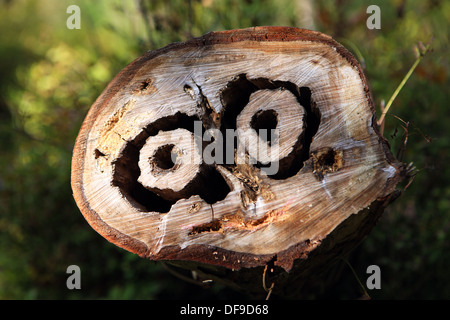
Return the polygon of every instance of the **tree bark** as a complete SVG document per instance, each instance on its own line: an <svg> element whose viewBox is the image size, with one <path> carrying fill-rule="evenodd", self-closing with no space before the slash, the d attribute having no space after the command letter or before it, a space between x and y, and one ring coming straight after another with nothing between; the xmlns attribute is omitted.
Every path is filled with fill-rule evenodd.
<svg viewBox="0 0 450 320"><path fill-rule="evenodd" d="M397 194L395 187L403 178L403 165L394 158L385 139L378 132L373 104L368 85L359 64L347 50L327 35L303 29L276 27L259 27L248 29L209 33L202 37L146 53L120 72L92 106L82 126L74 148L72 168L72 188L76 202L87 221L97 232L116 245L148 259L166 261L195 271L205 279L219 280L250 293L263 294L271 282L275 290L286 295L296 295L310 284L320 280L321 272L337 257L348 252L368 234L387 205Z"/></svg>

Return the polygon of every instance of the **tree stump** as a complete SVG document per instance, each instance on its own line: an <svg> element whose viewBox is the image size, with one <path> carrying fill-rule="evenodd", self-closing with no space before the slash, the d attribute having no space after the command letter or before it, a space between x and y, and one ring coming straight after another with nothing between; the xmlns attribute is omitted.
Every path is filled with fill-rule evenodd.
<svg viewBox="0 0 450 320"><path fill-rule="evenodd" d="M342 46L326 35L314 31L281 27L258 27L249 29L210 33L183 43L175 43L158 50L148 52L121 71L93 104L82 126L74 148L72 168L72 189L77 204L92 228L116 245L151 260L168 261L174 265L193 270L204 279L213 279L261 297L273 282L273 291L284 295L304 293L309 284L320 281L323 272L335 258L347 253L368 234L387 205L397 194L395 187L403 177L403 165L394 158L387 142L378 131L373 103L367 82L355 58Z"/></svg>

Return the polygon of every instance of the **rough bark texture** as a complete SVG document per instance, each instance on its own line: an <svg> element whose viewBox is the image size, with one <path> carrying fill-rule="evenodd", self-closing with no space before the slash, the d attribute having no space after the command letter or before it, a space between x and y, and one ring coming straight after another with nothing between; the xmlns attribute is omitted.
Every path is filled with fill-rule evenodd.
<svg viewBox="0 0 450 320"><path fill-rule="evenodd" d="M114 244L151 260L163 260L195 270L206 278L214 278L256 294L264 292L261 283L264 267L271 266L267 275L285 294L294 294L314 278L336 257L347 252L367 235L386 206L396 196L395 187L402 178L403 167L390 153L388 144L378 132L371 95L362 70L352 55L329 36L316 32L294 28L260 27L248 29L210 33L202 37L146 53L121 71L92 106L82 126L74 148L72 171L72 186L75 199L82 213L93 228ZM261 145L269 152L258 152ZM293 279L299 284L293 290Z"/></svg>

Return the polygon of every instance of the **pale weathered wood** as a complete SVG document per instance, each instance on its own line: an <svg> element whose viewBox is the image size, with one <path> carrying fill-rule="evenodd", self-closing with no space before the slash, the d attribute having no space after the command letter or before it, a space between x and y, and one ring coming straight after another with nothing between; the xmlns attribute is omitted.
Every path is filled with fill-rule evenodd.
<svg viewBox="0 0 450 320"><path fill-rule="evenodd" d="M249 291L260 291L262 271L267 264L284 271L277 278L281 284L287 271L295 272L297 279L307 271L316 272L331 258L346 252L367 234L395 192L395 187L402 178L403 167L390 153L388 144L378 132L369 88L359 65L350 53L330 37L317 32L292 28L261 27L206 34L202 37L149 52L130 64L112 81L90 109L75 144L72 168L72 187L76 202L90 225L108 240L125 249L153 260L184 261L184 265L216 279L226 278ZM242 276L251 273L256 274L258 284L245 285ZM274 130L275 135L263 136L261 129Z"/></svg>

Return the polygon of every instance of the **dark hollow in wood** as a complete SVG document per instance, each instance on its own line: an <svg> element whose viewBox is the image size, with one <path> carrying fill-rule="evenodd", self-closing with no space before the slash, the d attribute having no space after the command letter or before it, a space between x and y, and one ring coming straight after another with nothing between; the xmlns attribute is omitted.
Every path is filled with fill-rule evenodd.
<svg viewBox="0 0 450 320"><path fill-rule="evenodd" d="M157 167L162 168L160 169L167 170L173 168L175 164L177 156L176 153L173 152L174 146L173 144L168 144L160 147L156 151L153 156L153 160Z"/></svg>
<svg viewBox="0 0 450 320"><path fill-rule="evenodd" d="M163 213L169 212L172 206L177 201L176 197L169 199L162 197L153 191L142 186L137 180L140 174L140 170L138 166L139 153L147 138L155 135L160 131L169 131L178 128L185 128L194 134L194 121L200 121L195 117L190 117L181 113L177 113L173 116L165 117L157 120L151 125L144 129L140 135L126 145L121 157L116 160L113 164L114 168L113 185L118 187L126 198L133 203L143 211L153 211ZM217 173L213 167L203 168L204 181L210 180L214 182L197 191L207 203L213 203L224 199L226 195L230 192L230 188L221 175ZM161 154L163 157L156 156L158 166L163 169L169 169L173 163L171 158L167 152ZM161 151L167 151L170 145L163 145ZM195 191L190 192L195 194Z"/></svg>
<svg viewBox="0 0 450 320"><path fill-rule="evenodd" d="M269 146L274 142L275 138L272 134L274 129L276 129L278 121L277 117L278 115L275 110L266 110L262 111L257 112L259 113L254 114L251 120L251 127L257 132L261 131L265 131L269 134L264 135L262 138L265 142L267 142Z"/></svg>
<svg viewBox="0 0 450 320"><path fill-rule="evenodd" d="M313 137L317 132L320 122L320 112L311 99L311 90L307 87L299 87L290 82L273 80L262 78L252 79L248 79L245 74L241 74L232 81L228 83L226 87L221 93L221 100L225 108L228 112L224 115L221 128L223 133L227 129L236 129L236 119L238 115L248 103L250 98L251 94L259 90L270 89L285 89L292 93L298 100L301 106L305 109L306 115L306 129L303 136L299 137L297 144L293 151L284 161L280 161L278 173L270 177L274 179L285 179L294 175L302 168L304 163L309 157L309 147ZM238 145L236 141L226 142L234 145ZM224 154L231 149L225 146ZM274 124L274 120L267 128L272 128ZM261 167L261 163L256 165Z"/></svg>

